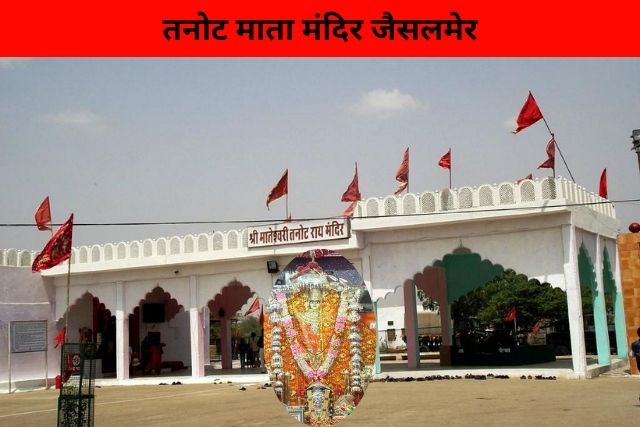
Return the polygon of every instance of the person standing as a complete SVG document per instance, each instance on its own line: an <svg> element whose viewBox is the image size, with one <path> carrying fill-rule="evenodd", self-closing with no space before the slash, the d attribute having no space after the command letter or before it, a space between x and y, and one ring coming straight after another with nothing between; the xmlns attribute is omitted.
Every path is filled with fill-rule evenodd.
<svg viewBox="0 0 640 427"><path fill-rule="evenodd" d="M240 339L239 337L238 350L239 356L241 369L244 369L246 365L247 355L247 345L245 339L241 337Z"/></svg>
<svg viewBox="0 0 640 427"><path fill-rule="evenodd" d="M257 363L260 363L256 360L259 356L258 340L256 332L251 332L249 343L249 354L250 366L254 368L257 367Z"/></svg>
<svg viewBox="0 0 640 427"><path fill-rule="evenodd" d="M637 332L638 340L634 341L631 345L630 351L629 353L629 357L635 357L636 363L639 372L640 374L640 326L637 330Z"/></svg>

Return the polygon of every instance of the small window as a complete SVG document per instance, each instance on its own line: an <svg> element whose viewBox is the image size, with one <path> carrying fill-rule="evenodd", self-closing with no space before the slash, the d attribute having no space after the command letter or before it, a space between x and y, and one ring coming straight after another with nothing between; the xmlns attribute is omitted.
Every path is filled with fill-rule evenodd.
<svg viewBox="0 0 640 427"><path fill-rule="evenodd" d="M389 321L387 322L388 326L392 326L394 325L394 321Z"/></svg>

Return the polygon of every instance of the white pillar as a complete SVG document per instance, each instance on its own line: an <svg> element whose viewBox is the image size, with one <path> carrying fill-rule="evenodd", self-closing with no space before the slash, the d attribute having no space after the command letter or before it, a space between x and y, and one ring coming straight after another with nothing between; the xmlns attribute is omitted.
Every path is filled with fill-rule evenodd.
<svg viewBox="0 0 640 427"><path fill-rule="evenodd" d="M202 359L204 362L205 366L211 365L209 350L210 340L210 312L209 308L206 304L202 310L201 316L202 316L203 327L202 344Z"/></svg>
<svg viewBox="0 0 640 427"><path fill-rule="evenodd" d="M202 345L203 326L201 320L202 318L199 312L197 302L197 280L196 276L189 276L190 296L190 305L189 309L190 319L190 332L191 354L192 377L200 377L204 376L204 369Z"/></svg>
<svg viewBox="0 0 640 427"><path fill-rule="evenodd" d="M124 286L123 282L116 282L116 311L115 315L116 319L116 343L115 347L116 355L116 371L117 379L120 381L129 379L129 340L128 317L125 312L125 305Z"/></svg>
<svg viewBox="0 0 640 427"><path fill-rule="evenodd" d="M564 272L566 288L569 323L573 368L575 374L582 378L586 378L587 367L586 362L586 349L585 344L581 294L578 267L578 251L576 237L575 226L571 225L562 225L563 247L563 254Z"/></svg>

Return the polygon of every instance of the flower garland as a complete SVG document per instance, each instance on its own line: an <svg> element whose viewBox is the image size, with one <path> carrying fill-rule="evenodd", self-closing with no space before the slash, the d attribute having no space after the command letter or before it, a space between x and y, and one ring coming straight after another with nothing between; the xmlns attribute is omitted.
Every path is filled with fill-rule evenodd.
<svg viewBox="0 0 640 427"><path fill-rule="evenodd" d="M334 336L331 338L328 350L321 366L316 369L312 368L304 357L306 350L298 341L297 332L294 327L292 318L288 311L285 293L276 293L275 298L279 303L280 309L281 321L285 329L286 336L289 339L291 352L298 366L306 378L313 381L320 381L327 375L338 354L340 343L339 337L345 328L347 320L347 312L349 305L346 296L347 291L342 291L338 311L334 325Z"/></svg>
<svg viewBox="0 0 640 427"><path fill-rule="evenodd" d="M350 359L350 384L345 392L359 393L363 392L362 383L362 372L363 362L361 352L361 337L357 323L360 319L359 311L363 308L358 302L361 290L351 286L345 281L319 272L313 264L311 267L294 273L294 279L298 284L288 283L272 293L266 310L270 313L269 319L272 325L271 336L271 368L274 381L274 391L280 395L283 391L283 368L282 354L283 332L286 337L293 357L302 374L309 380L319 382L327 376L338 355L341 343L340 337L349 323L349 334L348 332ZM324 291L334 290L340 293L340 301L333 328L334 332L323 360L318 368L312 368L305 357L307 350L299 341L292 317L288 308L288 298L305 289L320 289Z"/></svg>

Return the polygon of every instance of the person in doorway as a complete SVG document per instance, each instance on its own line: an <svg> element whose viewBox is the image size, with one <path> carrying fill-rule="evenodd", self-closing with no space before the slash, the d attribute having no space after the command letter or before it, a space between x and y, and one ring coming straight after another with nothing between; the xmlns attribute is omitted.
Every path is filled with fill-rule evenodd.
<svg viewBox="0 0 640 427"><path fill-rule="evenodd" d="M629 355L630 358L635 357L636 364L639 372L640 374L640 326L637 330L637 332L638 340L634 341L631 345Z"/></svg>
<svg viewBox="0 0 640 427"><path fill-rule="evenodd" d="M240 362L241 369L244 369L246 364L247 352L247 344L245 340L245 338L239 338L238 347L238 351Z"/></svg>
<svg viewBox="0 0 640 427"><path fill-rule="evenodd" d="M263 335L259 336L257 341L258 351L258 362L261 369L261 373L266 373L265 365L264 360L264 342Z"/></svg>
<svg viewBox="0 0 640 427"><path fill-rule="evenodd" d="M145 373L154 373L157 375L161 374L163 348L166 344L159 342L153 342L150 347L150 358L149 362L145 368Z"/></svg>
<svg viewBox="0 0 640 427"><path fill-rule="evenodd" d="M258 338L257 337L256 332L251 332L249 343L250 350L249 353L249 358L251 367L255 368L259 363L257 359L259 356Z"/></svg>

